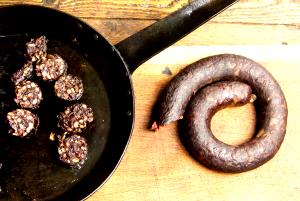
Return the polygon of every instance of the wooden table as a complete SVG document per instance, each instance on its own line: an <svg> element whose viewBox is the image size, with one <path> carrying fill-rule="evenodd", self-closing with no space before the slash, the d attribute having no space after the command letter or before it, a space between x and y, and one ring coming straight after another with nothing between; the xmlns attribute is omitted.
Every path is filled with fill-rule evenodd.
<svg viewBox="0 0 300 201"><path fill-rule="evenodd" d="M189 35L139 67L133 74L133 80L136 98L136 120L132 138L123 160L113 175L106 184L87 200L100 200L123 201L141 200L150 201L198 201L202 200L217 201L279 201L283 200L294 201L300 200L300 137L300 128L297 117L300 113L300 53L300 0L241 0L241 1ZM263 64L274 76L279 82L286 96L289 109L289 115L287 133L283 144L277 155L269 162L255 170L239 174L226 174L209 170L198 163L188 154L179 140L175 124L162 128L157 134L147 130L151 110L160 89L181 69L190 63L206 56L220 53L231 53L240 54L251 58ZM42 5L56 8L81 18L95 28L114 44L141 29L160 19L188 3L188 0L88 0L84 1L66 0L5 0L0 4L25 3ZM213 119L212 124L213 131L217 137L227 143L238 144L250 138L253 132L255 122L253 105L247 105L242 107L225 109L217 113ZM172 76L162 73L167 67L171 70Z"/></svg>

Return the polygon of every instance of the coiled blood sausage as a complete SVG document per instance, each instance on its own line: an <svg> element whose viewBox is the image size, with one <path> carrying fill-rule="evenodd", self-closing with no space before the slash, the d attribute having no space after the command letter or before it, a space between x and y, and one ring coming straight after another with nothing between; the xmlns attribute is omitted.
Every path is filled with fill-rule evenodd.
<svg viewBox="0 0 300 201"><path fill-rule="evenodd" d="M269 72L259 64L243 56L228 54L223 54L204 58L194 63L182 70L178 75L174 77L166 88L162 95L156 112L155 121L152 126L153 129L157 129L161 126L168 124L179 119L184 119L185 131L183 138L188 149L195 158L204 165L210 168L226 172L241 172L253 169L263 164L272 158L278 151L283 141L286 130L288 110L286 101L283 93L279 85ZM214 137L210 129L210 122L213 115L219 110L230 105L242 105L254 101L257 96L258 105L257 110L260 124L255 136L249 141L237 146L228 145L220 141Z"/></svg>

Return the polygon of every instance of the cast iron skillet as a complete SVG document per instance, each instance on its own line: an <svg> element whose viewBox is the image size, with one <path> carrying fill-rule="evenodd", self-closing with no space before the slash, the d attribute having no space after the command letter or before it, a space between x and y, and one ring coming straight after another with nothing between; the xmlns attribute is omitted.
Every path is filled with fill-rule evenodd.
<svg viewBox="0 0 300 201"><path fill-rule="evenodd" d="M108 179L118 164L130 139L134 118L134 98L131 80L131 73L143 62L170 45L236 1L234 0L196 0L180 10L114 46L107 41L97 32L79 19L56 10L37 6L19 5L0 7L0 200L80 200L89 196ZM52 91L53 83L45 83L34 77L32 78L42 87L44 100L36 112L40 118L41 123L37 134L27 139L21 139L7 135L7 127L4 123L7 112L18 107L14 103L14 88L10 80L10 75L24 63L25 42L40 35L46 35L49 40L49 53L59 53L67 62L69 66L69 73L76 74L82 78L85 86L85 93L81 101L87 103L93 108L95 116L95 122L85 133L89 146L89 157L83 168L78 170L68 168L61 164L57 159L55 143L49 140L50 131L56 131L56 115L68 104L56 99Z"/></svg>

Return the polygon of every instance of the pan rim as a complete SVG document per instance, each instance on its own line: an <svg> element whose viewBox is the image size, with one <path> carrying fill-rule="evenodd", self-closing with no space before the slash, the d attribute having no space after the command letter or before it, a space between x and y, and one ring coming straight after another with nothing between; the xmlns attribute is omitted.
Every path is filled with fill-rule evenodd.
<svg viewBox="0 0 300 201"><path fill-rule="evenodd" d="M116 171L122 161L130 143L132 138L135 122L135 94L133 88L132 77L127 64L126 65L126 61L123 58L120 53L114 45L111 45L111 46L118 55L118 56L121 60L126 68L127 77L128 77L130 84L130 90L132 98L132 122L129 135L125 146L121 155L113 170L111 172L107 177L96 189L83 199L82 200L82 201L86 199L91 197L94 194L103 186L107 183ZM98 33L97 30L96 32ZM110 42L109 44L111 44Z"/></svg>

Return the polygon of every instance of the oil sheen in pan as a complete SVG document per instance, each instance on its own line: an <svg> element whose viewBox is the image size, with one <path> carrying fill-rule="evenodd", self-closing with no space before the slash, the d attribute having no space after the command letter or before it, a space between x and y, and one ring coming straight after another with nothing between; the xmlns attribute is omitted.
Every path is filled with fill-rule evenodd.
<svg viewBox="0 0 300 201"><path fill-rule="evenodd" d="M111 117L108 97L104 85L96 71L82 55L63 43L49 38L48 49L49 53L57 53L65 59L69 66L68 73L76 75L82 79L84 84L84 94L80 101L84 102L93 108L95 120L88 130L81 135L86 137L89 147L88 158L84 166L79 170L65 167L59 162L56 147L56 143L49 140L50 131L55 131L57 120L56 115L66 106L71 103L59 100L55 97L53 89L53 83L44 82L34 76L32 80L37 82L43 91L44 99L36 112L40 119L40 126L36 135L32 136L28 139L20 139L9 135L4 124L6 113L16 107L13 102L14 94L13 85L10 80L10 75L24 64L25 41L20 41L14 44L3 44L1 41L0 52L0 200L24 200L36 197L42 200L54 198L66 191L83 178L95 165L103 151L110 128L110 121Z"/></svg>

